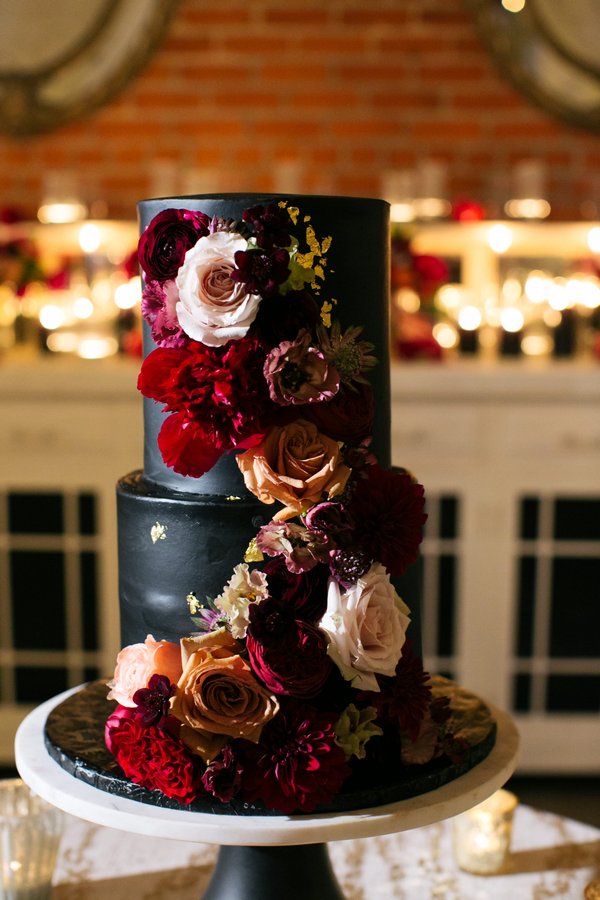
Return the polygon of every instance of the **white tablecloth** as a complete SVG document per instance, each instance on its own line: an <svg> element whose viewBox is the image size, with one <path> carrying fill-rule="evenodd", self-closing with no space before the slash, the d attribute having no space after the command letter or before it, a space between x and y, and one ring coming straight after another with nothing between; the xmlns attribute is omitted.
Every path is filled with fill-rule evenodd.
<svg viewBox="0 0 600 900"><path fill-rule="evenodd" d="M559 897L580 900L586 885L594 878L600 878L600 830L584 824L519 805L515 819L510 867L505 874L486 877L470 875L459 870L453 858L450 820L424 828L389 836L330 843L329 850L336 874L348 900L493 900L547 900ZM161 900L175 896L182 900L197 900L207 886L217 847L150 838L89 824L68 815L54 880L53 900Z"/></svg>

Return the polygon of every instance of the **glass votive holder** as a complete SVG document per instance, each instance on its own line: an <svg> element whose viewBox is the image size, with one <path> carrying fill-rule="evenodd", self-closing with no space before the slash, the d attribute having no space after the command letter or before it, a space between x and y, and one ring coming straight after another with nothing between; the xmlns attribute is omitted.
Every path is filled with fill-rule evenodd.
<svg viewBox="0 0 600 900"><path fill-rule="evenodd" d="M63 813L33 793L21 779L0 779L0 900L47 900L51 894L51 885L63 824Z"/></svg>
<svg viewBox="0 0 600 900"><path fill-rule="evenodd" d="M453 831L454 853L457 864L463 870L474 874L489 875L497 872L505 866L509 855L514 812L518 802L515 795L503 789L495 792L491 797L453 819Z"/></svg>

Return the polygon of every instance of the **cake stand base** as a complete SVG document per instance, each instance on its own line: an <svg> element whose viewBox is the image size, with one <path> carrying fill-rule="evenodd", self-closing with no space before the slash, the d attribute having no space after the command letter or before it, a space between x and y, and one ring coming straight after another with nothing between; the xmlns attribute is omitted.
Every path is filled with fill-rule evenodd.
<svg viewBox="0 0 600 900"><path fill-rule="evenodd" d="M225 846L220 848L217 863L207 890L203 896L203 900L290 900L344 900L344 896L337 882L329 857L326 844L275 847Z"/></svg>
<svg viewBox="0 0 600 900"><path fill-rule="evenodd" d="M168 839L221 845L220 855L204 900L341 900L345 897L337 884L328 856L326 842L387 834L418 828L457 815L482 801L505 784L515 769L519 742L516 728L508 715L492 708L497 727L496 743L488 756L463 775L435 790L394 803L356 811L295 816L224 815L158 807L103 792L68 773L48 754L44 741L45 723L50 712L73 692L66 692L40 706L27 716L18 731L15 744L16 764L22 779L42 798L66 812L94 823L135 833Z"/></svg>

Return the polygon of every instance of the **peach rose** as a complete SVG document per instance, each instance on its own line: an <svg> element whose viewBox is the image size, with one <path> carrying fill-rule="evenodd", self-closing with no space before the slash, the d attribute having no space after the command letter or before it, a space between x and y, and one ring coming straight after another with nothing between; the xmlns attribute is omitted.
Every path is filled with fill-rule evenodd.
<svg viewBox="0 0 600 900"><path fill-rule="evenodd" d="M332 498L343 491L351 471L343 462L339 446L336 441L319 432L313 423L300 419L288 425L271 429L262 443L237 456L236 460L243 475L246 487L264 503L271 504L277 499L286 506L273 517L277 521L286 520L302 513L309 507L325 498Z"/></svg>
<svg viewBox="0 0 600 900"><path fill-rule="evenodd" d="M133 696L138 690L146 687L151 676L155 674L165 675L173 684L178 681L182 671L181 652L180 647L176 644L163 640L157 642L152 635L148 635L144 642L127 646L118 653L114 677L108 684L109 690L108 699L114 699L121 705L132 708L136 705L133 701Z"/></svg>
<svg viewBox="0 0 600 900"><path fill-rule="evenodd" d="M171 714L183 724L179 735L184 743L208 763L216 756L228 737L243 738L258 743L263 726L279 711L278 700L257 681L250 666L240 655L242 647L224 627L213 632L185 638L181 641L183 668L175 696L171 699Z"/></svg>

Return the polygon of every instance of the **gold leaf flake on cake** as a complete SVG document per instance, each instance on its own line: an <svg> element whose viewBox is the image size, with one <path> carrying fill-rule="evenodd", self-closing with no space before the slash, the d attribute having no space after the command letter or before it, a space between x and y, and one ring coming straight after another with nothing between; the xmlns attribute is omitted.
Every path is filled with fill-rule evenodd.
<svg viewBox="0 0 600 900"><path fill-rule="evenodd" d="M166 540L167 534L167 526L161 524L157 521L152 527L150 533L153 544L160 540Z"/></svg>
<svg viewBox="0 0 600 900"><path fill-rule="evenodd" d="M228 501L240 501L242 497L234 495L229 495L224 498Z"/></svg>
<svg viewBox="0 0 600 900"><path fill-rule="evenodd" d="M321 321L326 328L330 328L332 323L331 317L331 313L335 304L337 304L337 300L331 297L331 301L323 301L320 312Z"/></svg>
<svg viewBox="0 0 600 900"><path fill-rule="evenodd" d="M193 591L192 591L187 594L186 599L189 611L191 615L195 615L203 608L200 602Z"/></svg>
<svg viewBox="0 0 600 900"><path fill-rule="evenodd" d="M299 211L298 207L288 207L288 213L294 225L296 225L298 219Z"/></svg>
<svg viewBox="0 0 600 900"><path fill-rule="evenodd" d="M264 560L264 557L258 546L256 538L252 538L245 552L244 557L244 562L248 563L255 562L260 562Z"/></svg>

